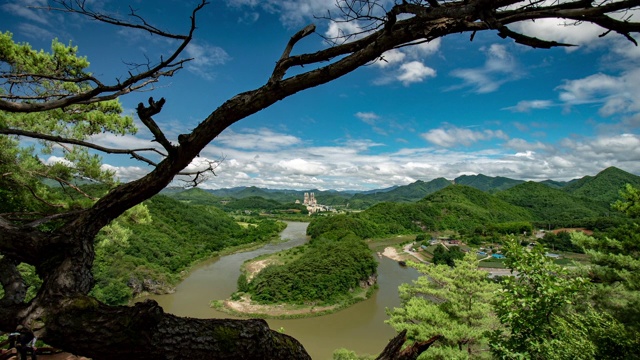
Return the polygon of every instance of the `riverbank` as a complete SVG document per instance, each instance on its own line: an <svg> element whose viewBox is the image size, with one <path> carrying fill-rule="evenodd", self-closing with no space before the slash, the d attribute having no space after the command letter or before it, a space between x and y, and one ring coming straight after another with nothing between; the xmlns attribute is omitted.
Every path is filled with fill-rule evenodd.
<svg viewBox="0 0 640 360"><path fill-rule="evenodd" d="M250 295L244 294L237 300L216 300L212 301L211 306L216 310L240 317L244 317L268 319L286 319L305 318L330 314L347 306L343 306L336 304L329 306L301 305L289 304L258 304L251 301Z"/></svg>
<svg viewBox="0 0 640 360"><path fill-rule="evenodd" d="M129 300L128 305L132 305L142 299L157 295L173 294L176 290L177 285L179 284L194 272L203 267L224 257L237 254L250 252L263 247L266 245L275 245L283 243L288 240L283 238L279 235L286 229L286 225L279 233L275 234L267 241L258 241L250 243L242 244L225 248L219 251L213 252L210 256L193 262L188 268L181 271L177 275L178 279L175 283L169 284L160 290L155 292L145 291L137 292L134 297Z"/></svg>

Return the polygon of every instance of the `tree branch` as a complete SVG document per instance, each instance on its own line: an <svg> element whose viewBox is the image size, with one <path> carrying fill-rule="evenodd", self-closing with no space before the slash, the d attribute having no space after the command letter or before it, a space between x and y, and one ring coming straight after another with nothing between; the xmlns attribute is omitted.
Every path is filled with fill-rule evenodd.
<svg viewBox="0 0 640 360"><path fill-rule="evenodd" d="M402 348L407 339L406 336L407 330L403 329L397 336L390 340L389 344L385 348L381 354L375 360L414 360L438 340L444 336L441 335L437 335L425 341L413 343L412 345L402 350Z"/></svg>
<svg viewBox="0 0 640 360"><path fill-rule="evenodd" d="M289 56L293 48L298 41L314 32L316 28L314 24L310 24L305 27L292 36L284 50L280 58L276 64L275 68L268 82L273 83L281 80L286 73L287 67L282 66L282 64Z"/></svg>
<svg viewBox="0 0 640 360"><path fill-rule="evenodd" d="M141 25L119 20L106 15L102 16L87 9L84 1L77 1L58 1L64 8L44 8L50 10L76 13L93 19L102 22L119 26L145 30L153 34L168 38L182 40L180 44L172 54L149 69L135 75L131 74L126 80L113 85L98 85L92 89L75 94L70 94L62 98L40 102L13 102L0 99L0 110L15 112L37 112L60 108L74 104L87 104L114 98L138 89L141 82L155 82L161 76L171 76L176 69L181 67L186 60L174 62L191 41L196 27L196 15L208 2L203 0L193 9L191 17L191 25L187 35L177 35L162 31L145 23ZM100 98L101 94L108 94ZM78 9L73 6L74 2Z"/></svg>
<svg viewBox="0 0 640 360"><path fill-rule="evenodd" d="M58 136L48 135L24 130L4 128L0 128L0 134L7 135L26 136L26 137L59 143L63 143L81 146L89 148L110 154L127 154L136 159L156 167L157 163L149 159L138 154L138 152L145 151L152 151L164 157L166 155L154 148L124 149L109 148L101 146L85 141L73 139L65 138Z"/></svg>
<svg viewBox="0 0 640 360"><path fill-rule="evenodd" d="M139 103L137 110L138 115L140 119L143 123L151 132L155 138L154 140L162 145L166 149L169 154L175 153L175 148L167 139L159 127L153 119L152 116L160 113L165 102L165 98L161 98L158 102L155 102L151 96L148 100L149 104L149 107L145 107L142 103Z"/></svg>

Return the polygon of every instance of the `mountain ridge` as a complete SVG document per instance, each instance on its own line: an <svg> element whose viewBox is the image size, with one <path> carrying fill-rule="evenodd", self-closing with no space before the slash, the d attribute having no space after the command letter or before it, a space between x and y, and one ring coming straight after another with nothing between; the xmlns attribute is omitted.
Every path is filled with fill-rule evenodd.
<svg viewBox="0 0 640 360"><path fill-rule="evenodd" d="M363 209L382 202L413 202L421 200L426 196L453 184L469 186L492 194L496 194L529 182L538 184L582 198L587 198L602 203L608 203L618 198L618 193L626 182L640 188L640 176L625 171L615 167L608 167L594 176L588 175L568 181L543 180L534 182L501 177L492 177L481 174L475 175L463 175L451 180L443 178L438 178L428 181L418 180L410 184L394 186L378 190L356 191L320 190L316 189L302 190L276 189L259 188L254 186L219 189L201 189L223 200L238 199L257 196L285 203L291 203L297 200L302 202L305 193L313 193L318 203L331 206L345 206L356 209ZM169 197L181 193L174 188L169 188L164 191Z"/></svg>

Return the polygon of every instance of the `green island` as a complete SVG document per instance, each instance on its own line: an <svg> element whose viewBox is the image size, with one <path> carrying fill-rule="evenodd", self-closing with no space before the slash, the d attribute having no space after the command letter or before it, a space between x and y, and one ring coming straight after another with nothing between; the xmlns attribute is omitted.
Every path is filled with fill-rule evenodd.
<svg viewBox="0 0 640 360"><path fill-rule="evenodd" d="M227 300L212 302L215 308L235 314L257 317L287 318L324 315L344 308L356 302L367 299L375 288L376 272L377 264L368 246L357 237L350 235L340 238L324 238L313 239L305 245L250 260L243 265L238 282L238 291Z"/></svg>

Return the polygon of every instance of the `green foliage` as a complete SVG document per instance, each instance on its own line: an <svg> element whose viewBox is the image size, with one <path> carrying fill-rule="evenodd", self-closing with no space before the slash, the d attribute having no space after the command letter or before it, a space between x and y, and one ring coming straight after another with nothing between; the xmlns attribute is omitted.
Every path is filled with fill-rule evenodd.
<svg viewBox="0 0 640 360"><path fill-rule="evenodd" d="M594 291L593 300L599 310L606 312L625 325L627 331L632 339L640 339L640 225L638 221L640 217L640 190L628 184L621 193L621 199L614 204L614 208L622 212L630 218L631 222L592 237L579 233L572 234L572 239L575 244L584 248L589 257L591 264L588 270L590 275L598 285Z"/></svg>
<svg viewBox="0 0 640 360"><path fill-rule="evenodd" d="M538 223L546 229L549 225L553 228L560 227L570 227L581 226L586 219L608 216L610 212L608 203L594 200L589 198L580 198L573 196L562 190L554 189L542 184L533 182L526 182L496 194L496 197L511 204L528 210L532 214L527 220Z"/></svg>
<svg viewBox="0 0 640 360"><path fill-rule="evenodd" d="M614 208L624 213L632 219L632 223L626 224L611 230L599 238L587 236L581 233L572 234L572 239L576 245L584 247L593 265L593 269L600 280L609 283L621 282L628 290L640 291L640 225L637 221L640 217L640 190L628 184L621 193L622 200L615 203Z"/></svg>
<svg viewBox="0 0 640 360"><path fill-rule="evenodd" d="M307 231L313 238L331 231L345 232L350 231L363 238L371 238L399 234L408 234L424 231L445 230L456 230L472 233L475 229L485 227L490 224L505 223L504 227L505 231L531 229L531 224L525 221L531 218L527 211L509 204L479 190L464 186L453 185L429 195L419 202L406 204L392 203L380 203L362 212L312 220Z"/></svg>
<svg viewBox="0 0 640 360"><path fill-rule="evenodd" d="M517 235L524 234L529 235L533 234L533 227L531 223L527 221L509 221L511 222L495 223L491 223L486 226L486 231L497 234L504 235Z"/></svg>
<svg viewBox="0 0 640 360"><path fill-rule="evenodd" d="M43 179L50 179L59 185L68 186L80 177L109 184L113 183L114 172L101 168L101 158L82 147L68 144L56 149L53 145L65 142L39 140L39 146L20 147L17 136L0 135L0 171L3 175L0 179L0 212L25 213L53 213L91 204L90 200L78 201L69 197L70 192L54 191L43 183ZM90 75L85 69L90 65L86 58L77 56L77 48L53 40L50 52L32 50L29 44L14 43L10 32L0 33L0 61L4 66L2 71L4 80L0 92L17 94L42 99L58 98L85 91L90 87L89 82L84 80ZM11 113L0 111L0 128L28 132L74 140L85 140L92 136L107 132L119 135L135 133L136 129L131 116L121 116L123 109L117 99L86 105L71 105L60 109L31 113ZM60 160L46 165L37 154L56 155ZM61 78L70 78L78 81L60 81ZM40 74L43 76L24 76L24 74Z"/></svg>
<svg viewBox="0 0 640 360"><path fill-rule="evenodd" d="M492 333L491 350L497 357L507 359L590 359L619 358L620 351L610 352L614 348L628 347L629 341L625 330L617 321L607 314L596 311L583 299L589 288L589 280L572 273L567 269L555 264L545 256L543 248L539 245L531 251L527 251L513 240L506 243L504 249L507 255L507 264L519 276L505 278L495 306L495 311L506 330L497 330Z"/></svg>
<svg viewBox="0 0 640 360"><path fill-rule="evenodd" d="M379 233L376 229L378 225L354 215L341 214L330 217L319 217L312 220L307 228L307 235L311 236L312 239L319 238L321 235L327 237L338 238L343 237L350 233L364 239L374 237Z"/></svg>
<svg viewBox="0 0 640 360"><path fill-rule="evenodd" d="M336 240L324 238L316 239L304 248L304 253L296 259L283 265L270 265L257 274L248 285L248 291L252 296L252 300L263 303L326 304L332 304L350 298L350 291L359 287L360 281L367 279L376 272L377 263L366 244L359 238L352 234Z"/></svg>
<svg viewBox="0 0 640 360"><path fill-rule="evenodd" d="M483 348L487 346L486 332L496 329L497 321L491 310L491 302L498 285L488 280L487 273L478 269L478 262L473 254L468 254L461 260L456 260L456 266L415 264L411 263L422 275L411 284L404 284L399 287L401 307L388 310L389 322L397 331L406 329L408 341L415 342L427 340L436 335L444 335L443 339L435 343L421 358L430 359L446 359L489 358L490 356Z"/></svg>
<svg viewBox="0 0 640 360"><path fill-rule="evenodd" d="M572 236L569 232L565 231L561 231L556 234L552 232L546 232L543 238L538 241L547 247L545 248L555 251L562 251L578 253L584 253L582 247L578 246L572 242Z"/></svg>
<svg viewBox="0 0 640 360"><path fill-rule="evenodd" d="M432 262L437 265L447 265L452 267L455 266L455 262L464 258L465 254L462 252L458 246L452 246L446 249L443 245L439 245L434 248Z"/></svg>
<svg viewBox="0 0 640 360"><path fill-rule="evenodd" d="M332 359L335 360L374 360L375 358L374 356L366 355L358 355L353 351L343 348L339 348L334 351L332 355Z"/></svg>

